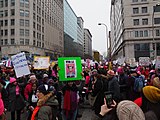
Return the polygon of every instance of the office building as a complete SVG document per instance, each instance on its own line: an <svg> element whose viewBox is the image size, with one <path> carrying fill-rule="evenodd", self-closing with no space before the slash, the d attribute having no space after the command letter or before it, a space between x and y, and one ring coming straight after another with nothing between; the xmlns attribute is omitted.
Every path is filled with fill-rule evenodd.
<svg viewBox="0 0 160 120"><path fill-rule="evenodd" d="M151 57L149 58L153 59L157 58L155 57L160 55L160 6L157 5L159 1L155 0L112 0L111 3L111 12L110 16L111 26L111 31L110 35L111 43L111 54L113 59L124 58L128 59L135 58L137 62L139 58L140 57Z"/></svg>
<svg viewBox="0 0 160 120"><path fill-rule="evenodd" d="M64 29L63 6L63 0L0 0L0 25L1 29L0 33L1 39L0 43L1 49L1 57L6 56L10 56L23 51L24 52L28 55L30 55L35 56L33 55L50 56L52 60L53 59L57 59L59 56L63 56L64 54L64 46L63 33Z"/></svg>

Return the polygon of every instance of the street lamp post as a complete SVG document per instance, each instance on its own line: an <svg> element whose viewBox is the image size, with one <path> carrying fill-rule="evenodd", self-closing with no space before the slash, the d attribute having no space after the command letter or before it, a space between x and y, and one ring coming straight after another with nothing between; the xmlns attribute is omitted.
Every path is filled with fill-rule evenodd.
<svg viewBox="0 0 160 120"><path fill-rule="evenodd" d="M98 23L98 25L104 25L106 29L106 33L107 43L107 57L108 55L108 28L106 24L102 23ZM109 52L109 54L110 54L110 53Z"/></svg>

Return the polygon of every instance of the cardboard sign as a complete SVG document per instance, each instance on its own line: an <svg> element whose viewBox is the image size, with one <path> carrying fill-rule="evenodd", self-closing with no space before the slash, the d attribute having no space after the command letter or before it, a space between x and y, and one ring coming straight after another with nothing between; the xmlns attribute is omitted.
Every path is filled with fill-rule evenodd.
<svg viewBox="0 0 160 120"><path fill-rule="evenodd" d="M24 52L22 53L21 53L11 56L11 58L15 71L17 79L18 78L24 76L22 75L26 75L30 74L30 72L27 61L26 57Z"/></svg>
<svg viewBox="0 0 160 120"><path fill-rule="evenodd" d="M34 68L35 69L48 69L50 65L50 57L34 56L34 66L33 64Z"/></svg>
<svg viewBox="0 0 160 120"><path fill-rule="evenodd" d="M150 58L148 57L139 57L139 65L144 66L149 66L150 64Z"/></svg>
<svg viewBox="0 0 160 120"><path fill-rule="evenodd" d="M79 57L60 57L62 58L58 58L58 65L60 69L58 72L59 74L59 80L62 81L71 81L78 80L82 80L82 74L81 76L82 69L81 58Z"/></svg>

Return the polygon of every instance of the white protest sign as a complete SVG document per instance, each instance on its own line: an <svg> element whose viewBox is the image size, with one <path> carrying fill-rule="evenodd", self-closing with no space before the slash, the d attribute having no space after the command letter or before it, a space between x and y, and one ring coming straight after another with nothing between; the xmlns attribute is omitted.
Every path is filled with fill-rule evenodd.
<svg viewBox="0 0 160 120"><path fill-rule="evenodd" d="M155 66L155 68L160 68L160 56L157 56Z"/></svg>
<svg viewBox="0 0 160 120"><path fill-rule="evenodd" d="M149 66L150 62L150 58L148 57L139 57L139 64L143 66Z"/></svg>
<svg viewBox="0 0 160 120"><path fill-rule="evenodd" d="M30 74L30 72L26 58L24 51L23 53L21 53L11 56L11 58L15 71L17 79L18 78L24 76L22 75L26 75Z"/></svg>
<svg viewBox="0 0 160 120"><path fill-rule="evenodd" d="M34 68L35 69L48 69L50 65L50 57L46 57L36 56L34 58L34 66L33 64Z"/></svg>

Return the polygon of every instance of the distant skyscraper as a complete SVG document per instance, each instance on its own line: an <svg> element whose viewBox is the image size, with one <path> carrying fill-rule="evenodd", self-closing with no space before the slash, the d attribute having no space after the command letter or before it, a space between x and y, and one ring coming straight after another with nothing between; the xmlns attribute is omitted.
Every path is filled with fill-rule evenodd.
<svg viewBox="0 0 160 120"><path fill-rule="evenodd" d="M64 46L63 33L64 29L63 8L63 0L0 0L0 20L1 32L0 30L1 39L0 43L1 49L1 53L2 57L6 55L10 56L19 52L23 51L30 55L46 55L51 56L52 59L56 59L59 56L63 56L64 54Z"/></svg>

